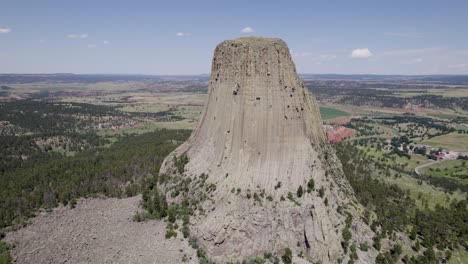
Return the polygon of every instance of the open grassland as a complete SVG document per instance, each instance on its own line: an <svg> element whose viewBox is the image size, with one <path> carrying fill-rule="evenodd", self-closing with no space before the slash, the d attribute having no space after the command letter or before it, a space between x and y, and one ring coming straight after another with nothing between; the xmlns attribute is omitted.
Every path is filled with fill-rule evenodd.
<svg viewBox="0 0 468 264"><path fill-rule="evenodd" d="M117 129L111 128L99 130L98 134L102 136L115 136L118 134L139 134L149 132L159 128L176 129L192 129L194 128L203 109L203 106L206 99L206 94L192 93L161 93L139 92L128 92L126 93L112 94L101 96L77 97L65 97L60 100L66 102L86 103L112 106L121 111L131 113L142 113L155 114L167 112L178 118L174 120L167 120L163 118L137 117L138 125L123 127Z"/></svg>
<svg viewBox="0 0 468 264"><path fill-rule="evenodd" d="M152 109L151 106L156 105L164 105L168 106L177 105L190 105L203 106L207 96L206 94L194 93L157 93L142 91L128 91L130 92L116 93L103 95L89 96L76 96L62 97L60 101L81 103L102 104L108 104L116 106L120 106L126 111L137 112L141 112L146 109L150 110L160 110L158 109Z"/></svg>
<svg viewBox="0 0 468 264"><path fill-rule="evenodd" d="M322 106L320 106L320 112L322 119L323 120L327 120L336 118L350 116L350 114L344 111L334 108Z"/></svg>
<svg viewBox="0 0 468 264"><path fill-rule="evenodd" d="M434 147L439 147L449 149L453 151L468 151L468 135L466 134L459 134L455 132L425 140L420 143Z"/></svg>
<svg viewBox="0 0 468 264"><path fill-rule="evenodd" d="M368 147L358 147L364 150L367 154L371 156L374 161L378 161L385 164L385 165L393 167L397 166L402 168L409 173L412 173L416 167L428 163L432 161L421 155L415 154L410 155L412 159L408 159L406 156L401 157L396 154L390 154L384 151L379 151L375 149ZM384 157L384 154L387 154L387 157Z"/></svg>
<svg viewBox="0 0 468 264"><path fill-rule="evenodd" d="M413 174L414 168L420 165L425 164L431 161L420 155L411 155L411 159L393 154L388 157L384 157L385 152L376 150L368 147L358 147L364 150L371 158L374 162L378 161L384 164L390 168L398 167L406 172L398 172L391 168L389 176L380 175L379 177L390 184L395 184L402 188L402 189L409 190L412 198L416 201L418 207L423 208L427 205L429 208L434 209L436 205L446 206L453 200L464 200L465 194L459 191L449 193L426 182L420 182L415 178L411 176Z"/></svg>
<svg viewBox="0 0 468 264"><path fill-rule="evenodd" d="M443 190L425 182L421 184L418 183L418 180L406 174L401 174L400 173L401 177L396 177L397 172L392 171L392 176L388 177L383 176L382 179L386 182L391 184L395 184L401 188L410 191L411 197L415 200L418 207L423 208L427 205L429 209L434 209L437 204L444 206L448 206L451 201L455 200L459 201L465 199L465 193L458 191L451 194L443 191Z"/></svg>
<svg viewBox="0 0 468 264"><path fill-rule="evenodd" d="M460 160L445 160L423 168L422 171L423 174L435 177L445 177L459 182L464 184L468 184L468 161Z"/></svg>
<svg viewBox="0 0 468 264"><path fill-rule="evenodd" d="M98 135L107 137L114 137L118 135L127 134L141 134L154 131L158 129L163 129L161 128L170 129L192 129L196 126L197 120L183 119L185 120L173 121L158 121L146 120L139 123L138 125L115 130L111 129L103 129L98 131Z"/></svg>
<svg viewBox="0 0 468 264"><path fill-rule="evenodd" d="M452 254L452 256L448 262L448 264L464 264L468 263L468 251L465 249L461 247L459 249L455 250Z"/></svg>

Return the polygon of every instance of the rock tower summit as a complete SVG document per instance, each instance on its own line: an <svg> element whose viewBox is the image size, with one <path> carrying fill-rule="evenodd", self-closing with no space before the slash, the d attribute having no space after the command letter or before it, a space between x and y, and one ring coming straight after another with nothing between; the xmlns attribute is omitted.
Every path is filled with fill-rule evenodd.
<svg viewBox="0 0 468 264"><path fill-rule="evenodd" d="M182 179L190 178L189 191L172 200L180 201L183 197L200 201L191 224L191 231L211 258L218 261L241 260L263 255L266 251L281 254L287 246L295 252L304 252L305 258L323 263L334 263L347 257L341 245L343 229L346 215L337 211L338 206L345 207L348 202L355 200L352 190L342 174L341 166L333 150L326 143L317 102L301 81L297 73L288 48L284 41L274 38L247 37L222 42L215 48L208 90L208 99L198 125L188 140L166 158L159 173ZM174 159L183 156L189 157L184 172L175 170ZM355 228L362 233L356 240L366 240L367 228L357 223ZM164 188L169 193L178 186L167 184ZM300 198L298 188L303 190ZM201 184L200 177L205 178Z"/></svg>

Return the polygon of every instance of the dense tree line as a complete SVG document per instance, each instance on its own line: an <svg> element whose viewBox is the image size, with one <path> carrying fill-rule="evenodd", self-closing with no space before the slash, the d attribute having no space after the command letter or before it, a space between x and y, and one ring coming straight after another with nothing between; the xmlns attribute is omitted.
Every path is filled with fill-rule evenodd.
<svg viewBox="0 0 468 264"><path fill-rule="evenodd" d="M108 148L95 148L81 152L72 157L52 156L46 159L26 164L19 168L12 169L1 175L0 198L0 228L22 221L26 218L32 216L38 208L53 208L59 203L67 204L74 198L99 194L111 196L117 196L134 195L139 191L137 182L146 176L157 174L162 160L181 142L188 138L190 131L182 130L160 130L154 132L138 135L133 135L125 137Z"/></svg>
<svg viewBox="0 0 468 264"><path fill-rule="evenodd" d="M18 168L28 163L46 162L49 158L63 156L57 151L52 151L57 148L60 148L68 152L75 152L94 147L101 146L109 142L109 141L99 136L93 132L85 133L66 132L62 133L43 133L32 135L10 136L0 136L0 175L7 172L8 170ZM39 144L40 141L47 142L47 139L54 137L60 138L57 140L49 143Z"/></svg>

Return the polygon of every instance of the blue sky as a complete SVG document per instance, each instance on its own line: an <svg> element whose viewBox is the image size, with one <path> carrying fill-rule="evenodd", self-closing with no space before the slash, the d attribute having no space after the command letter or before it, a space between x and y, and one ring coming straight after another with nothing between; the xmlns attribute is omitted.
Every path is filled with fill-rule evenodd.
<svg viewBox="0 0 468 264"><path fill-rule="evenodd" d="M375 1L245 1L241 0L231 1L110 1L88 0L72 1L0 0L0 73L53 73L60 72L83 73L196 74L209 73L214 48L221 40L245 36L259 36L280 37L288 43L300 73L389 74L468 74L468 1Z"/></svg>

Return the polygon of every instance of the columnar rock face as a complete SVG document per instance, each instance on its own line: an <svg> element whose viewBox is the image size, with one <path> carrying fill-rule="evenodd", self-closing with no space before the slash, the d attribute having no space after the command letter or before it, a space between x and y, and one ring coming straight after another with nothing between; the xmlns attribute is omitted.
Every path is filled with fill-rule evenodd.
<svg viewBox="0 0 468 264"><path fill-rule="evenodd" d="M334 263L348 258L341 245L344 223L347 216L345 212L355 200L351 188L342 175L341 166L332 149L326 143L317 102L299 79L287 45L281 39L250 37L225 41L217 46L214 55L208 93L209 97L200 121L189 139L165 160L160 173L183 179L190 178L191 182L188 199L200 199L200 205L191 227L192 234L197 237L211 258L218 261L240 260L257 256L269 252L280 254L287 246L297 253L302 251L306 259L323 263ZM352 228L356 235L352 239L359 243L370 239L372 232L355 218ZM174 157L186 155L189 159L182 174L174 170ZM166 192L177 188L177 184L166 184ZM358 209L349 209L350 214L356 213ZM368 253L359 253L364 260ZM302 196L298 188L303 190Z"/></svg>

